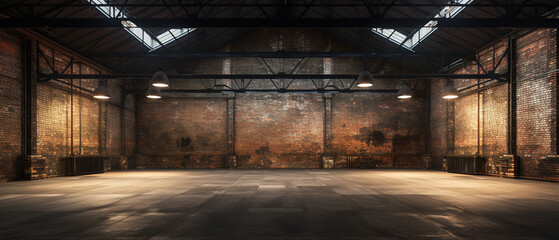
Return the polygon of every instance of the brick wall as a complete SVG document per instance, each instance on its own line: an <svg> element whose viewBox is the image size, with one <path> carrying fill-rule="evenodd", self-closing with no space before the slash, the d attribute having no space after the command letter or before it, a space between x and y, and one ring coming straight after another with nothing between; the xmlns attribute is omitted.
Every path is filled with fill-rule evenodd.
<svg viewBox="0 0 559 240"><path fill-rule="evenodd" d="M431 80L430 112L431 116L430 117L429 151L431 163L431 167L437 169L442 169L443 157L447 152L447 123L448 117L447 106L448 102L442 98L442 91L446 83L444 80Z"/></svg>
<svg viewBox="0 0 559 240"><path fill-rule="evenodd" d="M508 90L507 85L501 85L486 90L480 93L481 100L480 119L481 119L480 126L483 130L481 134L481 151L484 155L489 156L507 154L507 127L508 113L507 108Z"/></svg>
<svg viewBox="0 0 559 240"><path fill-rule="evenodd" d="M111 99L107 101L100 101L92 98L91 93L99 84L99 80L93 79L77 79L75 80L61 80L62 82L53 81L39 84L37 93L38 111L37 123L38 133L37 140L38 144L37 153L46 157L48 165L48 174L52 176L63 175L65 171L64 158L69 155L105 155L110 157L111 170L126 168L126 162L127 158L123 157L122 126L121 111L122 82L115 80L108 80L108 86L111 91ZM98 74L99 70L80 63L73 63L70 68L66 68L71 61L71 57L58 52L51 48L41 46L41 52L45 57L40 60L40 71L50 73L53 66L58 72L81 74ZM126 119L132 122L124 122L126 131L125 132L129 139L127 144L128 154L133 154L134 147L129 143L134 140L134 117ZM128 103L128 108L133 108L133 103ZM72 90L68 84L72 84L76 87ZM134 110L126 109L125 114L130 112Z"/></svg>
<svg viewBox="0 0 559 240"><path fill-rule="evenodd" d="M556 30L540 30L528 34L517 39L516 43L518 48L516 65L517 71L517 136L518 152L520 159L520 170L522 176L540 178L546 178L540 174L539 164L541 159L549 154L553 154L556 150L557 138L556 134L557 130L556 113L557 115L557 76L554 74L543 74L557 68L556 63L557 56L556 47Z"/></svg>
<svg viewBox="0 0 559 240"><path fill-rule="evenodd" d="M0 31L0 65L2 66L0 69L0 123L0 155L0 181L7 179L11 179L15 177L15 162L17 158L21 153L21 139L22 103L23 94L22 89L22 73L21 69L22 63L22 49L20 40L5 32Z"/></svg>
<svg viewBox="0 0 559 240"><path fill-rule="evenodd" d="M137 163L138 167L155 168L191 168L224 167L227 147L226 128L226 107L227 99L223 97L217 98L199 98L170 97L157 100L143 99L140 103L140 120L139 149L143 157Z"/></svg>
<svg viewBox="0 0 559 240"><path fill-rule="evenodd" d="M353 94L336 94L333 98L333 133L332 148L338 155L362 156L360 165L364 161L369 161L368 165L383 167L419 167L419 160L423 150L423 99L417 98L402 100L396 98L394 94L378 93L363 93Z"/></svg>
<svg viewBox="0 0 559 240"><path fill-rule="evenodd" d="M122 153L120 97L123 86L121 81L109 80L109 87L112 92L112 100L105 102L99 101L90 96L100 80L89 79L63 79L59 81L38 82L36 93L31 101L37 106L33 110L32 117L36 115L32 123L37 128L36 133L32 137L33 153L46 157L46 176L57 176L65 174L65 165L62 159L72 154L77 155L92 155L107 154L121 163L120 157ZM17 168L18 162L18 156L22 156L23 102L22 51L21 36L6 32L0 32L0 46L2 50L0 54L1 65L0 80L0 101L3 106L0 110L0 119L2 123L0 130L2 137L0 141L0 179L13 179L20 175ZM38 47L39 59L34 59L35 54L29 54L33 56L32 63L39 62L38 67L33 66L32 72L52 73L53 69L59 73L71 73L98 74L99 70L81 62L71 55L54 49L51 44L43 44L35 39L31 39L34 53ZM126 125L127 147L132 155L135 141L134 112L134 101L132 97L128 102L129 109L126 119L132 122ZM108 147L105 152L105 143ZM69 87L73 84L74 88Z"/></svg>
<svg viewBox="0 0 559 240"><path fill-rule="evenodd" d="M321 166L321 157L323 150L324 103L321 94L292 94L265 93L261 94L238 94L236 101L235 115L236 135L236 152L238 156L238 167L243 168L316 168Z"/></svg>
<svg viewBox="0 0 559 240"><path fill-rule="evenodd" d="M228 108L226 98L222 95L215 98L193 94L165 93L162 101L142 100L140 104L140 158L138 164L144 167L223 167L228 153L237 156L237 168L322 168L322 155L335 156L337 162L354 162L349 165L337 164L338 167L419 167L419 160L424 148L423 81L412 81L412 87L417 90L416 98L408 100L398 100L395 93L337 94L327 97L317 93L238 93L232 98L234 108ZM364 68L363 61L357 58L308 58L299 63L300 59L225 58L221 59L203 59L198 62L187 62L188 67L194 65L193 74L269 74L281 72L320 74L359 74ZM250 52L283 50L288 51L356 51L317 31L296 29L283 32L275 30L261 30L251 33L218 51L245 51ZM204 83L197 81L171 81L172 89L200 89L213 83L205 79ZM375 87L379 89L397 89L401 82L397 80L376 80ZM252 81L250 89L273 89L274 85L266 79ZM308 89L314 85L308 80L296 80L291 84L290 89ZM368 69L377 69L381 61L365 59ZM393 73L397 70L391 65L386 63L381 69L380 73ZM343 88L352 82L333 80L328 83ZM232 80L218 80L219 84L236 86ZM228 112L232 117L234 129L228 129ZM228 149L228 140L233 142L234 150ZM325 85L328 81L315 81L316 85ZM333 126L324 125L330 117ZM278 86L287 82L275 81Z"/></svg>
<svg viewBox="0 0 559 240"><path fill-rule="evenodd" d="M555 179L557 174L552 176L547 169L552 157L547 155L557 154L557 76L554 72L557 68L557 30L540 30L518 33L512 37L516 48L514 54L515 63L516 89L516 138L517 159L519 159L520 177L544 179ZM430 153L433 166L437 166L443 154L474 155L478 154L487 160L486 172L492 175L495 170L493 165L499 164L500 159L512 159L503 156L513 150L507 147L509 111L509 86L505 83L489 82L462 92L460 98L452 101L444 101L437 93L441 92L445 81L438 80L431 83L431 128ZM472 61L465 64L454 71L455 74L481 73L495 69L497 73L507 73L507 57L502 57L508 46L507 39L502 39L478 52L479 65ZM459 89L473 85L485 79L461 80L454 80L454 84ZM449 144L443 144L443 139L450 140ZM444 128L444 122L452 124ZM506 160L512 164L514 160Z"/></svg>

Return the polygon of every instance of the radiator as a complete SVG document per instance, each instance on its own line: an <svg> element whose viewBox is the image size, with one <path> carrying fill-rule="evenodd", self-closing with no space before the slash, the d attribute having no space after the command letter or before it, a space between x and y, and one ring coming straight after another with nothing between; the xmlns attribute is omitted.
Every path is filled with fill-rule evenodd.
<svg viewBox="0 0 559 240"><path fill-rule="evenodd" d="M548 156L542 159L539 164L540 174L542 177L546 179L559 180L559 155L548 155Z"/></svg>
<svg viewBox="0 0 559 240"><path fill-rule="evenodd" d="M484 174L484 165L483 158L479 156L469 155L447 155L446 157L447 171L454 173L475 174Z"/></svg>
<svg viewBox="0 0 559 240"><path fill-rule="evenodd" d="M98 156L75 156L73 157L69 157L65 158L66 162L67 169L66 174L69 175L80 175L87 174L100 173L104 172L104 162L108 160L108 157Z"/></svg>

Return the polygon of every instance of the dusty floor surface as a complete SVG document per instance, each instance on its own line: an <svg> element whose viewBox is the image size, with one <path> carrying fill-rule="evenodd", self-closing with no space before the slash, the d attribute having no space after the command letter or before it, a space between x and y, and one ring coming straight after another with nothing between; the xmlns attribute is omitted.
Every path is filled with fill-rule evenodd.
<svg viewBox="0 0 559 240"><path fill-rule="evenodd" d="M414 170L221 170L135 170L74 177L62 177L44 180L0 183L0 238L5 239L397 239L559 239L559 183L454 174L436 171Z"/></svg>

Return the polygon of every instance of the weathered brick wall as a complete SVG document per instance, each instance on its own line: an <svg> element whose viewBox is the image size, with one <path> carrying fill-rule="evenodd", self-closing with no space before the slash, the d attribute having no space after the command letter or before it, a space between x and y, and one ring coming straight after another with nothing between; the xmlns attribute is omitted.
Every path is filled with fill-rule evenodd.
<svg viewBox="0 0 559 240"><path fill-rule="evenodd" d="M507 125L507 101L508 89L506 85L493 85L489 88L483 88L497 81L492 81L464 91L458 99L452 100L442 99L442 90L446 84L446 80L434 80L431 84L431 141L430 150L433 167L438 168L442 157L446 154L471 155L479 155L487 157L506 153ZM479 74L496 69L496 73L506 73L507 59L504 54L507 48L507 40L502 40L479 52L476 56L479 61L479 65L472 61L455 70L453 74ZM478 84L487 79L457 79L452 80L457 89L460 89Z"/></svg>
<svg viewBox="0 0 559 240"><path fill-rule="evenodd" d="M545 74L546 72L557 69L556 61L557 57L556 44L556 30L538 30L521 37L516 40L517 48L517 65L517 136L518 152L520 159L520 174L527 177L546 178L540 174L539 165L540 161L545 155L554 154L557 140L556 134L557 130L556 113L557 115L557 76L554 74Z"/></svg>
<svg viewBox="0 0 559 240"><path fill-rule="evenodd" d="M369 164L381 167L410 167L415 168L419 167L420 156L423 150L423 99L419 98L400 100L392 94L380 93L353 93L351 94L336 94L333 98L333 132L332 147L335 153L342 155L355 155L368 158Z"/></svg>
<svg viewBox="0 0 559 240"><path fill-rule="evenodd" d="M227 112L233 113L234 129L233 140L234 150L229 149L237 158L237 168L321 168L323 155L335 156L337 162L349 161L352 167L419 167L419 159L424 147L422 81L412 81L412 87L418 91L415 99L398 100L395 93L335 94L327 100L319 93L239 93L234 96L234 109L227 109L226 98L201 98L192 94L164 94L163 101L142 100L140 104L140 155L139 164L145 167L222 167L227 153ZM194 74L269 74L281 72L320 74L359 74L365 66L359 58L322 58L292 59L225 58L221 59L203 59L198 62L191 62L185 65L195 64ZM317 31L298 29L283 31L269 29L256 31L224 47L219 51L232 51L263 52L280 50L301 52L350 51L354 50L331 39L326 35ZM203 84L199 81L171 81L171 89L200 89L211 85L213 81L205 80ZM375 80L375 87L381 89L397 89L402 81L386 80ZM274 84L264 79L252 81L250 89L274 89ZM332 113L331 144L327 148L325 140L327 111ZM294 80L289 89L310 89L314 85L308 80ZM341 82L337 80L325 81L315 80L315 84L323 86L328 83L343 88L351 85L350 81ZM368 69L377 70L380 60L364 59ZM191 144L198 144L180 152L177 143L183 140ZM395 69L389 63L380 68L380 73L394 73ZM236 82L229 80L218 80L218 84L237 87ZM206 156L210 159L191 159L196 156ZM276 81L277 87L288 82ZM337 167L349 167L338 163ZM332 108L326 110L330 101ZM211 145L211 150L202 145Z"/></svg>
<svg viewBox="0 0 559 240"><path fill-rule="evenodd" d="M15 177L15 162L17 158L21 153L21 141L22 101L23 94L22 89L22 49L20 40L9 34L1 30L0 35L0 122L3 124L0 124L0 181L7 179L11 179Z"/></svg>
<svg viewBox="0 0 559 240"><path fill-rule="evenodd" d="M119 169L121 164L117 160L121 153L122 149L122 137L120 129L121 129L121 111L120 107L113 105L106 104L106 115L105 119L100 120L105 122L107 131L106 132L106 147L107 145L106 154L114 157L111 158L111 169Z"/></svg>
<svg viewBox="0 0 559 240"><path fill-rule="evenodd" d="M515 55L516 95L516 145L521 177L548 179L554 179L546 168L549 161L544 159L551 154L555 154L557 150L557 75L552 72L557 70L557 35L556 30L539 30L515 35L513 40L516 47ZM461 97L453 101L446 101L441 99L437 92L441 92L445 81L433 81L431 85L431 131L430 152L432 161L437 162L440 154L451 153L462 155L478 154L484 157L490 165L500 161L509 150L507 144L508 132L508 103L509 87L505 84L488 83L472 88L461 93ZM508 44L505 38L484 49L477 54L481 67L472 61L453 73L481 73L495 69L498 74L507 72L507 58L502 56L507 50ZM453 80L458 89L476 84L478 80ZM450 129L444 129L434 125L441 126L448 121L454 121L454 127ZM445 137L453 136L451 144L440 144ZM454 104L454 111L450 112L444 105Z"/></svg>
<svg viewBox="0 0 559 240"><path fill-rule="evenodd" d="M479 126L480 130L479 135L479 154L489 158L497 158L507 153L507 146L508 96L508 88L506 84L501 85L492 85L493 87L487 88L477 94L479 99L479 114ZM476 68L479 73L483 73L483 71L490 71L494 69L496 73L504 73L508 72L507 65L508 60L505 54L508 46L506 39L501 39L490 47L478 53L478 57L483 69L480 67ZM493 83L488 83L480 86L487 86Z"/></svg>
<svg viewBox="0 0 559 240"><path fill-rule="evenodd" d="M125 155L129 156L128 167L133 169L135 166L135 159L132 158L136 153L136 114L134 104L134 97L129 96L126 104L126 109L124 115L124 121L125 127L124 125L125 137L124 141L125 143Z"/></svg>
<svg viewBox="0 0 559 240"><path fill-rule="evenodd" d="M37 97L37 153L47 158L48 170L48 175L56 176L65 174L65 165L63 159L69 155L100 155L99 149L100 125L100 103L85 92L80 90L79 88L94 89L97 81L82 79L75 80L62 80L65 84L58 82L47 82L38 84ZM45 73L52 72L51 66L58 72L75 73L93 73L94 70L81 64L71 63L71 57L60 53L51 48L40 46L40 51L44 56L39 62L40 71ZM72 90L68 84L72 84L78 88Z"/></svg>
<svg viewBox="0 0 559 240"><path fill-rule="evenodd" d="M37 153L42 155L47 158L47 162L49 171L48 175L58 175L58 171L63 171L63 167L59 160L62 156L66 156L70 154L70 122L71 124L70 115L71 107L70 103L70 98L64 90L48 86L46 85L39 85L37 90L38 94L37 99L38 104L37 121Z"/></svg>
<svg viewBox="0 0 559 240"><path fill-rule="evenodd" d="M455 100L455 116L454 114L455 122L455 153L465 155L472 155L478 153L479 129L479 124L478 120L479 114L479 105L478 103L479 99L477 94L470 95L464 96Z"/></svg>
<svg viewBox="0 0 559 240"><path fill-rule="evenodd" d="M227 147L226 128L226 98L200 98L168 97L157 100L151 100L147 99L141 100L139 109L140 119L139 147L142 158L137 160L138 167L155 168L193 168L224 167Z"/></svg>
<svg viewBox="0 0 559 240"><path fill-rule="evenodd" d="M507 85L500 85L481 92L481 107L480 111L481 127L483 129L481 139L481 152L486 156L496 156L508 153L507 152L507 129L508 113L507 109L508 93L508 89Z"/></svg>
<svg viewBox="0 0 559 240"><path fill-rule="evenodd" d="M238 94L236 101L235 116L236 132L236 152L238 156L238 167L243 168L316 168L321 166L321 157L323 150L324 103L321 94L292 94L265 93L261 94Z"/></svg>
<svg viewBox="0 0 559 240"><path fill-rule="evenodd" d="M447 124L448 116L447 107L448 101L442 99L442 91L446 83L444 80L431 80L430 113L429 145L430 166L435 169L442 169L443 156L447 153Z"/></svg>
<svg viewBox="0 0 559 240"><path fill-rule="evenodd" d="M107 154L118 156L122 154L121 146L120 113L120 98L122 83L113 80L109 81L109 87L112 91L112 99L107 102L102 102L92 98L91 93L98 84L98 80L86 79L77 79L71 80L65 79L60 81L38 82L36 96L32 100L36 105L31 115L37 114L32 123L36 125L37 133L31 137L36 143L36 151L32 153L42 155L46 158L46 176L57 176L65 174L65 165L62 159L72 154L79 155L94 155L105 154L105 143L110 144ZM16 36L2 31L0 38L1 51L0 56L1 61L0 84L0 101L4 107L0 108L0 119L2 123L0 127L1 138L0 143L0 179L13 179L19 175L15 167L19 163L17 157L22 155L23 103L22 53L21 36ZM59 73L71 73L98 74L99 70L79 62L71 57L43 44L39 41L38 59L32 59L33 64L36 60L40 65L30 71L35 72L50 73L54 70ZM127 129L127 145L131 155L135 139L134 114L132 110L132 117L128 116L127 120L132 121L132 127ZM129 103L131 109L135 108L133 97ZM35 51L35 43L30 51ZM106 123L104 116L109 117ZM75 86L72 90L70 84ZM109 110L108 114L103 112Z"/></svg>

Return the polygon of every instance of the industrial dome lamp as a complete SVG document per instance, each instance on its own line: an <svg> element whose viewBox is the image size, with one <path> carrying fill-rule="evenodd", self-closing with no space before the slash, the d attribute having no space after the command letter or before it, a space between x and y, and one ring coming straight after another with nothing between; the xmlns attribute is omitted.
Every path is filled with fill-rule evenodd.
<svg viewBox="0 0 559 240"><path fill-rule="evenodd" d="M412 97L412 91L410 87L409 87L407 82L403 81L398 92L398 98L401 99L408 99Z"/></svg>
<svg viewBox="0 0 559 240"><path fill-rule="evenodd" d="M167 76L163 71L159 70L156 72L155 72L153 76L151 81L151 85L161 88L168 87L169 85L169 80Z"/></svg>
<svg viewBox="0 0 559 240"><path fill-rule="evenodd" d="M447 80L447 84L443 90L442 97L442 98L447 99L454 99L458 98L458 92L456 88L455 88L450 80Z"/></svg>
<svg viewBox="0 0 559 240"><path fill-rule="evenodd" d="M361 88L365 88L372 87L373 85L373 78L370 72L366 71L363 71L359 76L357 80L357 87Z"/></svg>
<svg viewBox="0 0 559 240"><path fill-rule="evenodd" d="M146 97L152 99L160 99L161 97L161 90L158 88L152 85L151 85L148 89L146 93Z"/></svg>
<svg viewBox="0 0 559 240"><path fill-rule="evenodd" d="M105 100L110 99L110 92L108 88L106 86L106 82L104 81L100 81L98 86L97 86L93 92L93 97L97 99Z"/></svg>

